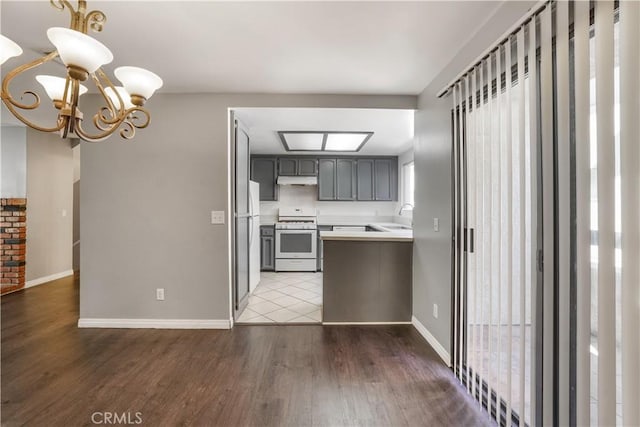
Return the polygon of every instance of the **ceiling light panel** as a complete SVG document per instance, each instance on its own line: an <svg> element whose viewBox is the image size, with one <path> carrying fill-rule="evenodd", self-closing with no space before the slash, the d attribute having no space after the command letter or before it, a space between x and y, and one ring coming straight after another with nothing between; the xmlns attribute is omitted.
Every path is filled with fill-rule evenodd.
<svg viewBox="0 0 640 427"><path fill-rule="evenodd" d="M322 151L324 137L325 133L321 132L310 133L304 132L297 133L283 132L279 132L280 136L285 147L289 151Z"/></svg>
<svg viewBox="0 0 640 427"><path fill-rule="evenodd" d="M324 149L326 151L347 151L354 152L358 151L371 136L373 133L328 133Z"/></svg>

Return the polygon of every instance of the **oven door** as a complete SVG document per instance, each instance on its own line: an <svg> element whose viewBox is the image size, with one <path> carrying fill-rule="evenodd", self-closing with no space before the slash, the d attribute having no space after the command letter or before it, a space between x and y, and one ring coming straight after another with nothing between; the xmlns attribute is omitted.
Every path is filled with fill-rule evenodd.
<svg viewBox="0 0 640 427"><path fill-rule="evenodd" d="M304 230L278 229L276 232L276 252L275 257L278 259L312 259L316 258L317 250L317 230Z"/></svg>

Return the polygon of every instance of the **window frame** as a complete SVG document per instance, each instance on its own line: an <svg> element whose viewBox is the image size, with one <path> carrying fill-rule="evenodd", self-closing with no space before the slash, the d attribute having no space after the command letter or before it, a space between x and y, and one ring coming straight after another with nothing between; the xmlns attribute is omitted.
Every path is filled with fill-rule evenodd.
<svg viewBox="0 0 640 427"><path fill-rule="evenodd" d="M412 206L402 210L406 211L413 212L415 205L415 159L410 160L402 164L402 174L401 197L402 205L410 204ZM407 195L409 190L407 187L410 181L413 183L412 187L413 193L411 200L407 200ZM409 172L408 167L412 168L411 169L412 179L410 180L408 176Z"/></svg>

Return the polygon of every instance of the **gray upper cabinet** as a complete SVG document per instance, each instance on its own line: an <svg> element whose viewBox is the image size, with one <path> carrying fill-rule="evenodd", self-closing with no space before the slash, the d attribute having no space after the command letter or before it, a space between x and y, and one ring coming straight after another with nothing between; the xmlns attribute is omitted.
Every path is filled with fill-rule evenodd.
<svg viewBox="0 0 640 427"><path fill-rule="evenodd" d="M392 158L388 159L376 159L374 163L375 176L374 183L375 200L380 201L390 201L397 200L397 159Z"/></svg>
<svg viewBox="0 0 640 427"><path fill-rule="evenodd" d="M318 160L314 158L299 158L297 164L297 175L302 176L317 176L318 172L317 168Z"/></svg>
<svg viewBox="0 0 640 427"><path fill-rule="evenodd" d="M319 165L318 170L318 200L336 200L336 159L320 159L318 162Z"/></svg>
<svg viewBox="0 0 640 427"><path fill-rule="evenodd" d="M331 158L297 157L291 156L277 157L257 156L252 158L251 165L251 179L260 183L260 201L277 201L279 188L277 181L277 176L318 176L318 201L396 201L398 197L398 174L397 157L357 158L353 157Z"/></svg>
<svg viewBox="0 0 640 427"><path fill-rule="evenodd" d="M374 159L357 159L357 200L362 201L370 201L374 200Z"/></svg>
<svg viewBox="0 0 640 427"><path fill-rule="evenodd" d="M356 158L319 159L318 200L333 200L348 201L352 200L365 201L396 201L398 191L397 158Z"/></svg>
<svg viewBox="0 0 640 427"><path fill-rule="evenodd" d="M260 193L259 197L261 201L274 201L278 200L278 187L276 183L277 179L277 158L268 158L256 157L251 159L251 179L259 183L260 185Z"/></svg>
<svg viewBox="0 0 640 427"><path fill-rule="evenodd" d="M357 195L356 192L356 160L350 159L336 159L336 200L355 200Z"/></svg>
<svg viewBox="0 0 640 427"><path fill-rule="evenodd" d="M283 157L278 158L278 175L283 176L317 176L318 172L317 167L319 161L315 158L305 158Z"/></svg>
<svg viewBox="0 0 640 427"><path fill-rule="evenodd" d="M296 176L298 168L298 159L285 157L280 157L278 160L278 175L283 176Z"/></svg>

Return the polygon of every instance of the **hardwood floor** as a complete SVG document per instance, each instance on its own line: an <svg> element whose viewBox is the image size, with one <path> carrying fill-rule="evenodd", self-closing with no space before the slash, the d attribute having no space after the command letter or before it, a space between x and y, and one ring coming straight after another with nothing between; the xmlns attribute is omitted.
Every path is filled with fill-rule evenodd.
<svg viewBox="0 0 640 427"><path fill-rule="evenodd" d="M144 425L249 426L373 426L461 426L492 425L492 421L465 392L436 354L411 326L368 327L276 326L237 326L232 330L172 330L78 329L78 283L69 278L1 297L1 359L2 425L68 426L92 424L92 414L98 412L129 413L132 423L138 411ZM102 421L102 414L93 420Z"/></svg>

